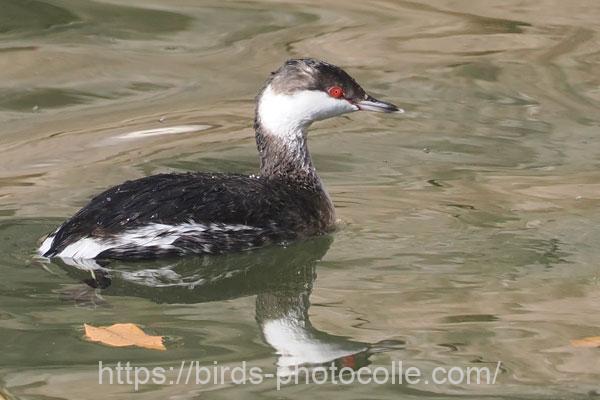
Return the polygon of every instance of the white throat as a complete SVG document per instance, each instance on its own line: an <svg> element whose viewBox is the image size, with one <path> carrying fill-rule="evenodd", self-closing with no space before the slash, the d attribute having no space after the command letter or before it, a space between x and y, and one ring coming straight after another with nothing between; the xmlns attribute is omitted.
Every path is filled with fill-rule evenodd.
<svg viewBox="0 0 600 400"><path fill-rule="evenodd" d="M357 111L358 107L345 100L332 98L327 93L316 90L305 90L290 94L276 93L269 85L263 92L260 98L257 111L260 122L268 133L281 139L285 142L293 142L298 137L304 136L305 131L312 122L351 112Z"/></svg>

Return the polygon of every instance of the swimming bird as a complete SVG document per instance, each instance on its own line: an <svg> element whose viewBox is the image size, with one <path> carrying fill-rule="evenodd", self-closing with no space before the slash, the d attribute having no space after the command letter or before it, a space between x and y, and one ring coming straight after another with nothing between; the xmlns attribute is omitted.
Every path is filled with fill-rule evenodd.
<svg viewBox="0 0 600 400"><path fill-rule="evenodd" d="M339 67L323 61L308 58L288 60L268 78L257 97L254 128L260 163L260 174L251 175L197 172L159 174L125 182L109 189L98 195L45 239L39 249L40 256L79 260L92 259L141 259L198 254L218 254L253 249L269 244L284 243L329 232L334 229L336 220L334 206L315 169L307 145L307 131L313 122L356 111L402 112L396 105L371 98L352 77Z"/></svg>

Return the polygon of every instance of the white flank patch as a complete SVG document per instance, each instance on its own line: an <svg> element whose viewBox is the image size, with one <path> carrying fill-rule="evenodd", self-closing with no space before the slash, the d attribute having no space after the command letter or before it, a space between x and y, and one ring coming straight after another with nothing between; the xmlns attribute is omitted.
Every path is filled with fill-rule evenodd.
<svg viewBox="0 0 600 400"><path fill-rule="evenodd" d="M92 259L102 252L107 250L124 246L139 247L159 247L163 249L169 249L173 248L172 244L178 239L183 236L192 235L198 236L199 233L206 231L208 236L212 232L237 232L247 230L257 231L261 229L255 227L239 224L228 225L226 224L201 224L191 222L177 225L155 224L151 224L141 227L135 229L127 230L115 236L100 238L85 237L69 245L56 256L61 258L82 259Z"/></svg>
<svg viewBox="0 0 600 400"><path fill-rule="evenodd" d="M52 243L54 239L55 233L49 235L43 242L38 250L38 254L43 256L51 247Z"/></svg>
<svg viewBox="0 0 600 400"><path fill-rule="evenodd" d="M67 246L63 251L58 254L58 257L64 258L81 259L93 258L103 251L113 247L110 242L92 238L84 238Z"/></svg>
<svg viewBox="0 0 600 400"><path fill-rule="evenodd" d="M137 139L156 136L178 134L201 131L206 130L213 126L207 125L203 125L197 124L195 125L183 125L150 129L142 130L135 131L126 133L115 137L117 139Z"/></svg>
<svg viewBox="0 0 600 400"><path fill-rule="evenodd" d="M291 136L301 135L303 130L314 121L325 119L354 111L358 111L358 107L342 99L336 99L321 91L303 90L290 95L286 94L276 94L269 85L264 91L259 101L258 110L260 121L269 133L287 139Z"/></svg>

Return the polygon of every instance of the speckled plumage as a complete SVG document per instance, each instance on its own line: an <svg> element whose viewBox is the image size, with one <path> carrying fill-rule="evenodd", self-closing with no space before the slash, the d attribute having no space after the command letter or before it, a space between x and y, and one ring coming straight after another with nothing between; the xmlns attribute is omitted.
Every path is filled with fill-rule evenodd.
<svg viewBox="0 0 600 400"><path fill-rule="evenodd" d="M85 237L107 238L151 224L179 225L193 222L216 227L205 231L183 235L168 248L153 246L122 246L101 252L94 258L151 258L159 256L205 253L216 254L253 248L270 243L278 243L327 232L332 226L332 217L326 194L312 185L304 185L300 182L266 177L252 177L241 175L198 173L182 174L161 174L125 182L100 194L58 229L50 249L43 255L47 257L58 255L69 245ZM255 229L239 230L226 227L244 225Z"/></svg>
<svg viewBox="0 0 600 400"><path fill-rule="evenodd" d="M250 249L273 243L280 243L310 236L323 234L333 229L335 221L334 207L312 163L307 144L307 128L315 121L363 109L385 112L398 111L394 105L374 100L346 73L338 67L318 60L301 59L288 61L268 79L258 96L255 121L256 139L260 160L260 176L208 173L162 174L126 182L109 189L97 196L45 240L39 251L42 256L78 259L141 259L192 254L217 254ZM343 89L344 97L332 97L327 90L333 85Z"/></svg>

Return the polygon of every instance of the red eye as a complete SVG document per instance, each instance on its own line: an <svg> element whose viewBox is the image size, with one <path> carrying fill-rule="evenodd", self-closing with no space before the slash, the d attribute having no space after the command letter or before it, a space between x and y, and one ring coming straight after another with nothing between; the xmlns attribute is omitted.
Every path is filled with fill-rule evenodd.
<svg viewBox="0 0 600 400"><path fill-rule="evenodd" d="M328 94L332 97L336 98L340 98L343 97L344 93L342 88L338 86L334 86L328 89Z"/></svg>

